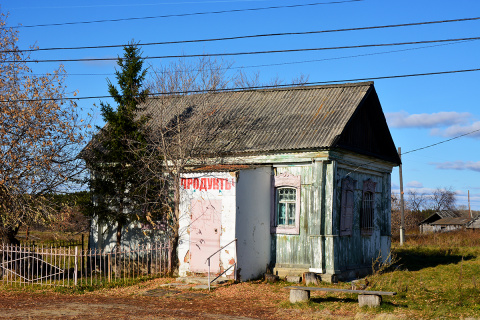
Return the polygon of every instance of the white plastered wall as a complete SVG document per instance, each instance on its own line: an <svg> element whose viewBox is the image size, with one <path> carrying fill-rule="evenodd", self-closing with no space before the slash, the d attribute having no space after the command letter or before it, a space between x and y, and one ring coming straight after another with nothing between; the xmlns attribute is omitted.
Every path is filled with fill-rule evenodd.
<svg viewBox="0 0 480 320"><path fill-rule="evenodd" d="M191 206L192 200L222 200L221 218L220 248L235 239L236 179L235 173L223 172L211 172L209 173L190 173L182 175L183 182L181 187L180 202L179 235L178 255L179 259L179 276L187 276L190 271L190 235L191 213ZM227 269L235 260L236 254L234 245L230 245L219 253L221 270ZM209 188L208 182L202 188L202 179L221 179L229 183L229 187ZM198 185L186 185L188 179L198 179ZM232 267L224 276L233 275L233 269Z"/></svg>

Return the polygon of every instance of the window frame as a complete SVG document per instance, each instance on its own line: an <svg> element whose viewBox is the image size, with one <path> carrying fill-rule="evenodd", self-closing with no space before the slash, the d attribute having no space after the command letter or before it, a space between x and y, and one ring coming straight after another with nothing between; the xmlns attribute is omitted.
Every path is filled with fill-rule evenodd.
<svg viewBox="0 0 480 320"><path fill-rule="evenodd" d="M288 171L280 174L273 177L271 213L271 233L278 234L299 234L300 220L299 222L300 216L301 177L292 175ZM295 221L294 225L278 225L278 207L277 190L287 188L295 189Z"/></svg>
<svg viewBox="0 0 480 320"><path fill-rule="evenodd" d="M369 179L364 181L363 185L362 200L362 204L360 218L360 229L362 235L371 235L375 228L375 191L376 183Z"/></svg>
<svg viewBox="0 0 480 320"><path fill-rule="evenodd" d="M348 176L342 180L342 188L340 220L340 236L351 236L353 233L353 224L355 212L355 190L357 181ZM349 203L348 193L351 193L351 203ZM351 211L348 210L350 207Z"/></svg>

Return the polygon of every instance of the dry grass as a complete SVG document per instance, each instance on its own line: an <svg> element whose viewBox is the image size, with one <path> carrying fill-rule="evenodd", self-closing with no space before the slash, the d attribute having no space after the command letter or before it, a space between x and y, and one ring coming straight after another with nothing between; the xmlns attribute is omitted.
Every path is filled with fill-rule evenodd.
<svg viewBox="0 0 480 320"><path fill-rule="evenodd" d="M480 232L465 231L436 234L410 236L401 248L397 242L393 242L393 253L399 260L392 265L379 266L381 271L369 277L371 290L396 291L397 295L393 297L385 297L382 306L377 309L362 309L358 307L357 296L353 294L338 294L322 292L312 292L311 302L292 305L288 301L288 290L283 289L286 283L269 284L258 281L254 281L221 287L204 297L185 300L180 294L155 298L142 295L147 291L159 288L161 284L174 281L171 277L151 280L129 286L110 288L103 288L90 292L67 292L61 293L45 289L38 290L20 289L12 290L8 288L0 289L0 306L4 303L17 303L21 306L22 300L33 300L41 307L44 300L46 306L52 307L51 298L58 302L57 308L62 307L61 303L75 303L80 300L85 304L94 302L99 305L114 306L128 305L137 310L134 316L160 314L164 312L174 315L180 315L184 318L198 318L201 314L228 315L234 317L248 317L262 319L363 319L386 318L413 319L455 319L473 317L480 318ZM325 287L350 288L350 283L329 284L321 283ZM120 308L116 315L121 318L131 315Z"/></svg>

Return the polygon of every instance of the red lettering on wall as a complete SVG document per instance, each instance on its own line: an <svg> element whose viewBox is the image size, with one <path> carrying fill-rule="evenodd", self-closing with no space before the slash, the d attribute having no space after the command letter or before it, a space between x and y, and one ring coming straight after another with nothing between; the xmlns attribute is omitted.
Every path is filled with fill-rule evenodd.
<svg viewBox="0 0 480 320"><path fill-rule="evenodd" d="M231 190L235 185L235 179L217 178L181 178L181 186L185 189L192 189L201 191L214 190Z"/></svg>
<svg viewBox="0 0 480 320"><path fill-rule="evenodd" d="M199 191L200 189L200 191L204 190L207 191L207 187L206 178L201 178L200 185Z"/></svg>
<svg viewBox="0 0 480 320"><path fill-rule="evenodd" d="M215 190L218 190L219 188L218 179L216 178L212 178L212 183L213 187L211 187Z"/></svg>

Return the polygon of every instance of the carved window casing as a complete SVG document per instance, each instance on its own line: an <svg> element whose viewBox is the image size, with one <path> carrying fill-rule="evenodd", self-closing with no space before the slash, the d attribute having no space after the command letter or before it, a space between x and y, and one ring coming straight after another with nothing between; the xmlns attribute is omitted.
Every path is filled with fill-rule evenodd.
<svg viewBox="0 0 480 320"><path fill-rule="evenodd" d="M295 234L299 234L300 202L301 177L292 175L287 172L273 177L272 207L271 218L271 233Z"/></svg>
<svg viewBox="0 0 480 320"><path fill-rule="evenodd" d="M369 179L363 182L363 187L362 208L360 218L360 223L361 233L365 235L369 235L373 233L374 227L375 195L375 191L376 183Z"/></svg>
<svg viewBox="0 0 480 320"><path fill-rule="evenodd" d="M349 177L342 179L341 211L340 218L340 236L348 236L352 235L353 224L354 210L354 192L357 181Z"/></svg>

